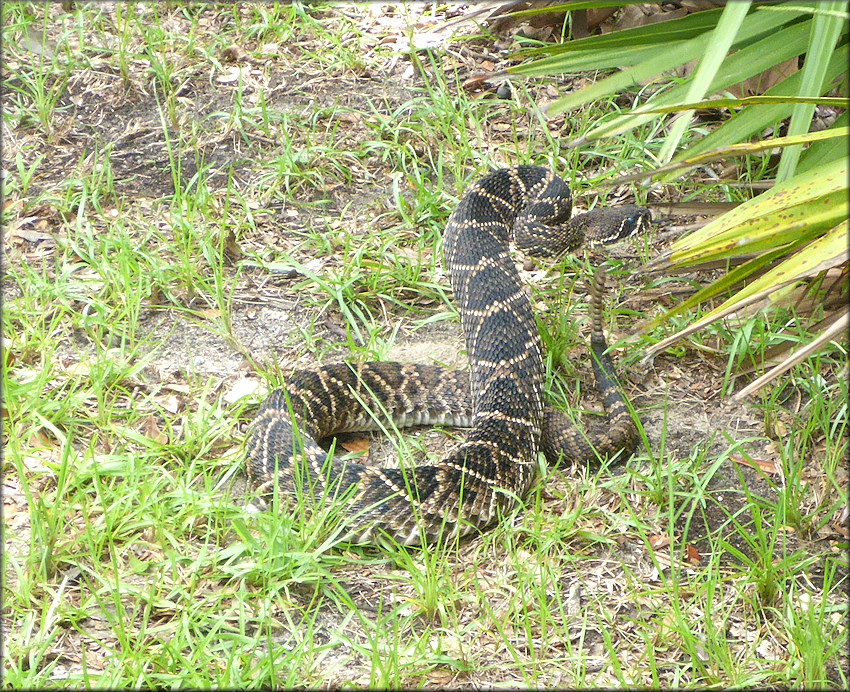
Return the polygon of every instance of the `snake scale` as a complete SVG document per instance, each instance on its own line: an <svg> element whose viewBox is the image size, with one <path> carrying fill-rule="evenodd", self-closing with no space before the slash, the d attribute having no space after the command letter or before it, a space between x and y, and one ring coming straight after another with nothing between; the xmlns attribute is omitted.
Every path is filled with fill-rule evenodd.
<svg viewBox="0 0 850 692"><path fill-rule="evenodd" d="M276 482L283 499L305 502L313 510L333 502L343 502L344 540L356 543L380 542L383 536L410 545L461 536L487 528L526 494L538 470L538 453L543 450L549 462L581 462L633 451L637 438L635 426L615 378L602 329L602 296L605 274L599 269L592 285L592 345L594 375L608 415L604 431L585 435L544 403L544 364L539 333L529 297L508 250L511 240L528 255L557 256L588 241L611 242L636 233L649 222L648 210L632 206L595 211L572 218L570 187L545 166L521 166L492 172L470 187L448 220L444 235L444 258L461 318L470 364L469 373L433 366L383 362L326 365L295 371L284 388L273 390L257 413L247 447L248 474L259 493L268 493ZM379 428L389 420L398 427L443 424L470 428L466 440L440 461L411 468L379 468L331 458L317 442L340 432Z"/></svg>

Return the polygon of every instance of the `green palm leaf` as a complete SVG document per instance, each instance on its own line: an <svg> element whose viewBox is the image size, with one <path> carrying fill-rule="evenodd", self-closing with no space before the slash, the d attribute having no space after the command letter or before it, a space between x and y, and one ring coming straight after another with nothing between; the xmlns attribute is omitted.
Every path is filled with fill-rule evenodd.
<svg viewBox="0 0 850 692"><path fill-rule="evenodd" d="M830 102L823 96L845 79L848 56L848 15L843 4L827 0L816 3L730 3L721 9L698 13L676 20L523 52L534 60L508 70L509 74L532 76L620 66L620 71L562 97L548 106L547 114L556 115L652 81L662 84L668 71L692 60L701 60L697 70L682 83L656 93L633 111L598 125L568 144L572 147L618 135L673 112L679 113L654 161L666 164L625 180L653 176L664 182L703 162L778 149L782 150L776 186L677 242L668 251L648 264L645 271L669 271L677 267L696 267L720 260L731 264L728 274L645 326L647 330L716 296L734 289L738 292L688 328L656 345L648 357L715 320L735 314L748 305L775 306L814 278L847 266L846 242L848 209L848 121L845 113L825 132L808 133L816 104ZM709 99L788 60L805 56L803 69L778 82L760 99ZM733 115L717 129L676 153L695 108L734 108ZM749 138L791 116L788 134L750 143ZM833 315L823 321L825 331L811 341L820 346L835 336L835 325L845 318ZM846 270L838 288L846 291ZM804 347L794 357L810 353Z"/></svg>

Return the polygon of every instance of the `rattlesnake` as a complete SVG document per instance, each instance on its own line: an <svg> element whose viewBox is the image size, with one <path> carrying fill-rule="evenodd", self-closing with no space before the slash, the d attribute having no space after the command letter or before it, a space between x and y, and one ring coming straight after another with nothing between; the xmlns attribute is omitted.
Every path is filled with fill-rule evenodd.
<svg viewBox="0 0 850 692"><path fill-rule="evenodd" d="M462 321L470 365L469 374L434 366L393 363L334 364L296 371L283 389L272 391L257 414L247 448L248 474L260 492L267 492L278 482L281 496L315 509L328 502L346 502L342 515L346 540L358 543L377 542L383 535L405 544L432 542L484 529L523 498L538 471L538 451L543 451L550 462L563 458L578 463L633 450L637 438L634 423L615 380L602 329L601 305L605 274L599 271L593 285L591 342L597 386L604 399L608 420L605 432L587 437L544 403L544 366L539 335L530 300L508 251L511 238L527 253L555 257L587 240L608 242L634 234L648 222L649 211L633 206L591 212L571 219L571 194L567 184L546 167L520 166L490 173L468 190L448 221L444 236L444 256ZM445 424L470 427L466 441L442 460L413 468L378 468L332 458L315 442L340 432L377 428L389 419L397 426Z"/></svg>

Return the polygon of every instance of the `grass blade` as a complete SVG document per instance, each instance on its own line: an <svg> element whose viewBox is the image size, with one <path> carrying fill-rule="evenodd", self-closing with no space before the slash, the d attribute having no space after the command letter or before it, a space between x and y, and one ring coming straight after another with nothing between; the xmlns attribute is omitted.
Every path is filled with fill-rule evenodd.
<svg viewBox="0 0 850 692"><path fill-rule="evenodd" d="M729 4L725 7L716 27L711 34L710 46L700 63L690 82L685 100L689 102L700 100L706 96L746 16L752 4L748 1ZM682 112L672 127L659 155L661 163L669 161L690 124L694 113L693 109Z"/></svg>
<svg viewBox="0 0 850 692"><path fill-rule="evenodd" d="M790 115L794 102L790 97L801 93L802 72L796 72L767 91L763 97L754 97L750 99L740 99L741 110L717 128L689 146L687 150L674 157L674 161L697 155L704 152L744 141L749 137ZM825 93L831 83L845 73L848 59L848 45L844 44L836 49L828 62L823 86L819 93ZM715 107L734 108L735 104L722 98L715 103ZM774 97L767 102L764 97Z"/></svg>
<svg viewBox="0 0 850 692"><path fill-rule="evenodd" d="M808 26L804 21L781 29L774 35L765 37L727 57L718 73L708 89L708 93L715 93L739 83L770 68L779 63L803 53L807 49ZM612 120L591 130L577 144L619 135L655 118L652 114L636 114L631 113ZM650 100L651 106L679 104L688 101L687 95L688 83L670 89L660 97ZM747 27L742 27L742 34ZM706 47L701 43L700 48Z"/></svg>
<svg viewBox="0 0 850 692"><path fill-rule="evenodd" d="M818 10L811 25L811 36L804 66L800 94L806 96L819 94L824 84L829 61L841 33L846 30L846 12L844 19L840 15L844 4L832 1L818 3ZM790 136L803 133L808 131L814 112L814 104L795 104L788 132ZM783 151L776 178L779 183L793 176L802 149L798 144Z"/></svg>

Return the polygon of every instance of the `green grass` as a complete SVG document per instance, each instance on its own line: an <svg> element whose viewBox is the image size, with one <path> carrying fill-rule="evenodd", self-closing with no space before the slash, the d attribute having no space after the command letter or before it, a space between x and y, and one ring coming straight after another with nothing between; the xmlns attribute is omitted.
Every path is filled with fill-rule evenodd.
<svg viewBox="0 0 850 692"><path fill-rule="evenodd" d="M4 678L8 687L209 687L736 686L846 686L846 541L832 528L846 501L846 352L834 347L768 387L754 406L727 410L718 393L734 384L735 370L776 343L792 315L701 333L658 359L654 372L639 364L644 346L663 338L661 330L616 350L626 389L642 422L644 444L624 467L546 470L523 505L482 537L423 549L335 545L335 506L313 517L273 496L268 511L256 512L243 486L243 437L261 394L230 397L237 380L276 385L299 363L393 358L398 347L422 346L425 361L457 357L459 322L442 266L441 229L465 187L493 166L547 162L571 178L584 207L617 202L628 191L603 185L659 153L666 133L649 123L623 137L575 150L563 148L566 130L580 133L617 114L616 102L602 102L546 123L528 109L546 84L518 84L511 99L483 99L466 92L450 52L393 53L380 27L365 19L378 6L235 5L85 5L66 14L56 5L3 4L5 83L3 177L4 604ZM600 257L583 252L529 275L545 344L549 397L583 425L598 420L587 352L587 281ZM655 312L658 302L642 302L632 271L658 250L650 234L611 259L607 324L615 338ZM390 431L370 441L370 455L411 463L437 459L462 431ZM666 192L675 199L741 199L737 188L683 184ZM782 473L762 475L738 460L773 460ZM253 61L229 63L222 50L240 45ZM488 41L472 37L449 44L459 55ZM658 280L651 288L702 280L687 274ZM653 192L637 189L638 202L658 201ZM32 51L34 35L50 54Z"/></svg>

